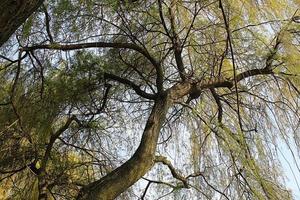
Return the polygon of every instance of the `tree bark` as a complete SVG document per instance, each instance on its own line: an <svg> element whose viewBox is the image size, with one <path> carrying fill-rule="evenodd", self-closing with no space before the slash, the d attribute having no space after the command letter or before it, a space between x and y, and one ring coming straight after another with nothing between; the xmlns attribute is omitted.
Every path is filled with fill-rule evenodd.
<svg viewBox="0 0 300 200"><path fill-rule="evenodd" d="M1 0L0 3L0 47L5 43L21 24L24 23L27 18L42 4L43 0Z"/></svg>
<svg viewBox="0 0 300 200"><path fill-rule="evenodd" d="M39 176L38 179L38 188L39 192L38 196L38 200L47 200L48 198L48 192L47 188L48 184L46 178L46 174L44 170Z"/></svg>
<svg viewBox="0 0 300 200"><path fill-rule="evenodd" d="M186 83L176 85L165 92L157 98L151 112L146 124L142 137L140 144L133 156L127 161L122 165L99 180L92 183L82 188L78 195L77 200L111 200L115 198L135 183L151 169L155 162L155 156L156 148L160 131L168 110L172 105L174 101L180 98L189 93L191 88L191 84Z"/></svg>
<svg viewBox="0 0 300 200"><path fill-rule="evenodd" d="M158 138L161 128L162 124L165 119L167 111L170 105L170 99L165 96L160 99L156 100L146 124L139 147L134 154L129 160L119 167L101 179L90 184L83 188L80 192L77 199L80 200L109 200L115 198L127 189L137 181L153 167L157 142Z"/></svg>

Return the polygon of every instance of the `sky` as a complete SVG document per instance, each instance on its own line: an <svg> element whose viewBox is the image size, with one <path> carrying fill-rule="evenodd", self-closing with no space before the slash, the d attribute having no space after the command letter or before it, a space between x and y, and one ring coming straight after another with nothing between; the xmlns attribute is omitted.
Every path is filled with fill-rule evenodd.
<svg viewBox="0 0 300 200"><path fill-rule="evenodd" d="M300 167L300 159L299 154L297 154L296 146L291 142L291 146L290 146L293 152L292 154L285 142L282 142L279 147L279 158L281 162L283 167L283 171L286 176L286 184L287 188L291 189L295 200L300 200L300 170L297 168ZM294 158L293 156L294 153Z"/></svg>

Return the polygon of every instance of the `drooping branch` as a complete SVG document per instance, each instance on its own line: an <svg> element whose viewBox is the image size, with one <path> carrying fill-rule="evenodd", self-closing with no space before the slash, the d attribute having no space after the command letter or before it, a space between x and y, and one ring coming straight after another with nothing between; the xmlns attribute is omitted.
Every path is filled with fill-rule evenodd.
<svg viewBox="0 0 300 200"><path fill-rule="evenodd" d="M237 113L239 125L240 129L243 130L243 125L240 113L240 101L239 94L238 90L237 83L238 82L236 78L237 71L236 71L237 69L235 57L235 53L233 47L233 42L230 27L229 22L230 21L226 18L230 16L226 16L222 0L219 0L219 6L221 10L227 34L227 41L229 45L229 48L231 56L232 63L233 73L234 84L236 97L237 107Z"/></svg>

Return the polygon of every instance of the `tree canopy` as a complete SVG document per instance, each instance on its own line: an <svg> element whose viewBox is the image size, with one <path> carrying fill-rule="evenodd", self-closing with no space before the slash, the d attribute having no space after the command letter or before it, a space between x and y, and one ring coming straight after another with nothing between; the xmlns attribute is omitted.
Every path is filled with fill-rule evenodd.
<svg viewBox="0 0 300 200"><path fill-rule="evenodd" d="M162 0L139 1L93 0L48 0L35 12L31 15L41 1L11 25L6 24L11 34L0 33L0 74L2 83L0 87L0 197L11 199L105 199L260 199L293 199L292 193L286 186L280 158L280 146L284 143L293 154L295 163L299 155L300 52L300 13L298 0L210 0L196 1ZM22 24L11 39L2 45L17 27ZM5 18L4 13L0 18L0 29Z"/></svg>

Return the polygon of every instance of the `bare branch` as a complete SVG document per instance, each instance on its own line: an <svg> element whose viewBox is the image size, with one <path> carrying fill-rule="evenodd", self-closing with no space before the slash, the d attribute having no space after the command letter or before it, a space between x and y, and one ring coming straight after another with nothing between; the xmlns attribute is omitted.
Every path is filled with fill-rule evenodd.
<svg viewBox="0 0 300 200"><path fill-rule="evenodd" d="M173 166L169 160L166 159L168 158L161 156L156 156L155 158L155 162L159 162L165 165L167 165L170 170L173 177L183 182L184 187L189 188L188 182L186 178L177 171Z"/></svg>
<svg viewBox="0 0 300 200"><path fill-rule="evenodd" d="M155 94L150 94L140 89L140 87L133 82L129 80L112 74L106 73L104 73L104 78L107 78L124 84L128 86L133 89L136 93L142 97L147 98L145 99L150 99L154 100L156 96Z"/></svg>

